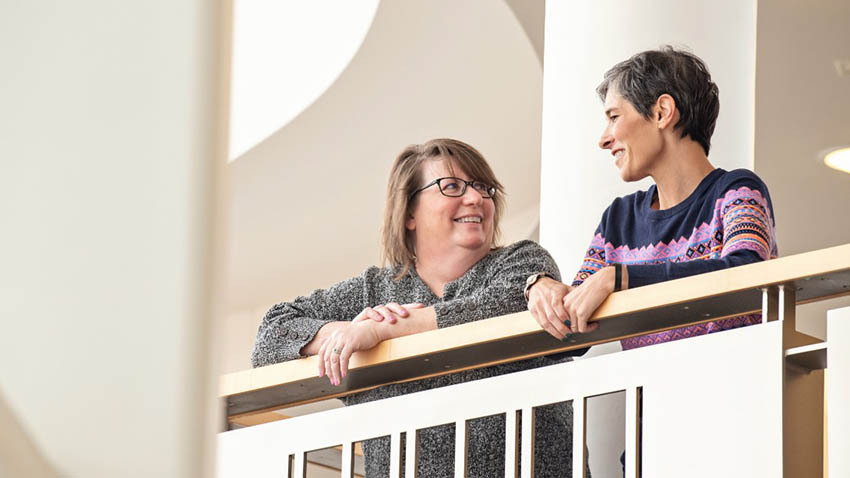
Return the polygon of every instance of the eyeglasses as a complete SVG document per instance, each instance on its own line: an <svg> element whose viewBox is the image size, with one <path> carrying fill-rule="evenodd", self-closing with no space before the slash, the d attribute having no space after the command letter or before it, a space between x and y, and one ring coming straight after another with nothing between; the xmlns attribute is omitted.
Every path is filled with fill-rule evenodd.
<svg viewBox="0 0 850 478"><path fill-rule="evenodd" d="M476 180L468 181L454 177L442 177L434 180L423 187L413 192L410 196L411 199L418 193L436 184L439 188L442 194L449 197L460 197L464 195L467 189L467 186L471 186L476 191L484 198L492 198L496 193L496 188L485 183Z"/></svg>

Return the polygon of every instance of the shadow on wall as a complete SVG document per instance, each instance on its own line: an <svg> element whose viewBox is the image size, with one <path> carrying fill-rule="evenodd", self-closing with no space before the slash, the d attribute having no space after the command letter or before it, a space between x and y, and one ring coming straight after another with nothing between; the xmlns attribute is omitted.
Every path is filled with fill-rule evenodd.
<svg viewBox="0 0 850 478"><path fill-rule="evenodd" d="M44 458L35 444L22 427L1 392L0 395L0 441L0 477L52 478L60 476Z"/></svg>

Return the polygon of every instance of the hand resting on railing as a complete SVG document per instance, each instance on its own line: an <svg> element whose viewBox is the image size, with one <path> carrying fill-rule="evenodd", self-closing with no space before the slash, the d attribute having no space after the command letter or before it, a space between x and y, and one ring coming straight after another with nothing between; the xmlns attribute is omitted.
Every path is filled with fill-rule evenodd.
<svg viewBox="0 0 850 478"><path fill-rule="evenodd" d="M319 377L327 375L331 383L338 386L347 373L349 361L352 354L357 351L370 349L382 341L397 337L434 329L436 328L436 318L433 308L423 309L425 305L418 303L400 305L391 301L389 304L375 307L367 307L350 322L342 321L328 323L320 329L315 338L302 349L302 355L319 355L318 372ZM398 316L405 319L403 324L396 325Z"/></svg>

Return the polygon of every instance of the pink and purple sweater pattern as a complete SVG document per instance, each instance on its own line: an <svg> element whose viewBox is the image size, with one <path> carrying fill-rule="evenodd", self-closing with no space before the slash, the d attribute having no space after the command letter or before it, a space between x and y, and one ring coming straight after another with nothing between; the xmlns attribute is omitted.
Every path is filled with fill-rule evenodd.
<svg viewBox="0 0 850 478"><path fill-rule="evenodd" d="M718 264L717 269L733 266L743 262L730 261L732 256L745 254L753 259L745 261L766 260L778 256L769 199L765 198L760 191L744 187L728 190L722 197L716 199L711 220L693 228L689 237L682 236L667 243L661 242L635 247L627 245L613 246L598 230L592 241L580 270L576 276L574 284L582 282L592 274L609 264L619 263L638 267L629 267L629 276L642 274L639 266L669 264L663 271L664 277L649 280L655 282L683 277L706 271L705 267L693 268L683 263L705 260ZM761 315L745 315L622 340L622 346L624 350L745 326L761 322ZM656 267L651 272L643 271L645 275L656 275L663 270Z"/></svg>

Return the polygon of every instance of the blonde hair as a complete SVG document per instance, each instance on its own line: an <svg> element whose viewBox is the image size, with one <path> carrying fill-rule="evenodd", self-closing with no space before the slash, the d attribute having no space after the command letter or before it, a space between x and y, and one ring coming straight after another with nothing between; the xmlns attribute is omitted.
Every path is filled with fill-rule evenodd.
<svg viewBox="0 0 850 478"><path fill-rule="evenodd" d="M397 268L396 279L403 277L411 268L416 258L412 232L406 228L406 221L410 216L419 196L411 198L412 194L422 186L422 165L427 161L445 161L449 170L454 174L454 164L471 177L471 179L483 182L496 188L496 193L492 199L494 203L494 232L490 248L496 248L500 235L499 223L504 207L504 188L496 178L491 168L479 151L467 144L453 139L434 139L422 144L409 145L398 155L393 164L388 181L386 206L382 230L383 262Z"/></svg>

